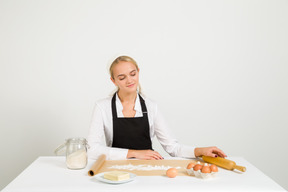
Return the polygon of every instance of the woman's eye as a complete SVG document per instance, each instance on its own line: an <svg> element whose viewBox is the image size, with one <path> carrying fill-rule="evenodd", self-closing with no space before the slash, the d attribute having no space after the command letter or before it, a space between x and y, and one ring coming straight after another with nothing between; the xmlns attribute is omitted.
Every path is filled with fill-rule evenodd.
<svg viewBox="0 0 288 192"><path fill-rule="evenodd" d="M119 79L120 81L125 79L125 76L120 76Z"/></svg>
<svg viewBox="0 0 288 192"><path fill-rule="evenodd" d="M135 76L136 74L137 73L132 73L131 76Z"/></svg>

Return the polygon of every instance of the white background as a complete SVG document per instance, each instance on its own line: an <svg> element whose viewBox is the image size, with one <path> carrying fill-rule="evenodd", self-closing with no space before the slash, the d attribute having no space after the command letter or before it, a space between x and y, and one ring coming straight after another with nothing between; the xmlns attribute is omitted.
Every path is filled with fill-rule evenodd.
<svg viewBox="0 0 288 192"><path fill-rule="evenodd" d="M228 156L242 156L282 186L288 190L287 146L288 124L288 36L288 0L252 0L242 1L198 0L157 0L142 1L128 0L115 1L107 0L48 0L0 0L0 145L1 154L0 173L0 189L4 187L39 156L53 155L54 149L70 137L87 137L93 108L95 101L110 94L115 87L109 79L108 68L109 62L121 53L131 56L138 62L140 69L140 78L143 90L146 95L157 102L176 138L183 144L199 146L210 146L215 145L224 150ZM156 141L155 149L166 155Z"/></svg>

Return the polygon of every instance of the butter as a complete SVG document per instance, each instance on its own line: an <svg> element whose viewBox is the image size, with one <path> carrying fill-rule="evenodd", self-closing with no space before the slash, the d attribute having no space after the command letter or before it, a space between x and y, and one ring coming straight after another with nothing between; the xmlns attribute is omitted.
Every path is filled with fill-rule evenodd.
<svg viewBox="0 0 288 192"><path fill-rule="evenodd" d="M116 181L120 181L130 179L130 174L128 173L117 171L110 171L112 172L108 172L104 173L104 178L109 180Z"/></svg>

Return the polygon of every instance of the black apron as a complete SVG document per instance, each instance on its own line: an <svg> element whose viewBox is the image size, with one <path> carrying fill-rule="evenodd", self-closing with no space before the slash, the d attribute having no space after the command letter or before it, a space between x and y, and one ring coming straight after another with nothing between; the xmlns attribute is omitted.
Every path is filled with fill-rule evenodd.
<svg viewBox="0 0 288 192"><path fill-rule="evenodd" d="M142 110L143 116L144 117L127 117L119 118L117 117L116 104L116 92L113 97L111 102L112 106L113 124L113 138L112 147L140 150L151 149L152 151L152 141L151 143L149 124L147 110L145 103L145 102L141 96L139 95Z"/></svg>

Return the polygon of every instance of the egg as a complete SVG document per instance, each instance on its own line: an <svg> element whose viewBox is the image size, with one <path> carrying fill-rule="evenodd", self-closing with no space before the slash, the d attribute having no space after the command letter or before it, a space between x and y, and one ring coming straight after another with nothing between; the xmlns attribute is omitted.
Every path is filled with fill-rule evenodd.
<svg viewBox="0 0 288 192"><path fill-rule="evenodd" d="M218 172L218 167L216 165L212 164L211 166L210 164L210 168L212 172Z"/></svg>
<svg viewBox="0 0 288 192"><path fill-rule="evenodd" d="M193 167L194 171L196 171L201 170L202 166L201 164L197 164Z"/></svg>
<svg viewBox="0 0 288 192"><path fill-rule="evenodd" d="M194 167L195 165L195 163L190 163L187 165L187 169L190 169Z"/></svg>
<svg viewBox="0 0 288 192"><path fill-rule="evenodd" d="M170 178L172 178L176 177L178 172L176 168L170 168L166 171L166 175Z"/></svg>
<svg viewBox="0 0 288 192"><path fill-rule="evenodd" d="M211 173L211 170L209 166L205 163L206 164L202 167L201 172L204 173Z"/></svg>

